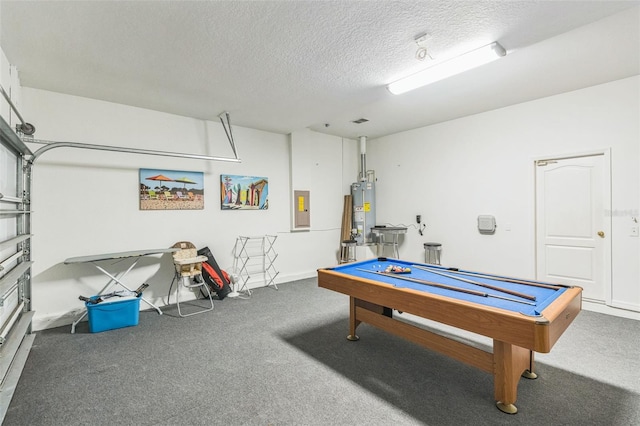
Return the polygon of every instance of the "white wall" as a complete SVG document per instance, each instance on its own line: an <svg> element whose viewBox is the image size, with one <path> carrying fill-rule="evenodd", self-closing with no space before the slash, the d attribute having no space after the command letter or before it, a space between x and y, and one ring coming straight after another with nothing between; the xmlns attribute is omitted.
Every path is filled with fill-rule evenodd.
<svg viewBox="0 0 640 426"><path fill-rule="evenodd" d="M368 145L368 164L377 171L377 223L415 223L415 214L421 214L427 226L424 237L420 237L416 229L411 229L400 249L401 258L420 260L424 258L423 242L432 241L443 243L443 264L507 275L535 278L534 173L533 160L540 157L562 155L611 148L612 192L612 257L613 305L640 311L640 239L628 236L633 218L638 216L640 187L640 76L630 78L471 116L370 141ZM498 227L495 235L480 235L477 230L477 217L482 213L496 216Z"/></svg>
<svg viewBox="0 0 640 426"><path fill-rule="evenodd" d="M0 49L0 84L6 91L10 86L10 65L3 51ZM7 123L9 123L9 114L10 108L8 103L3 99L5 98L0 98L0 115L4 118Z"/></svg>
<svg viewBox="0 0 640 426"><path fill-rule="evenodd" d="M327 194L320 178L324 166L336 173L341 173L340 162L318 165L316 156L309 156L310 164L297 163L319 174L310 182L314 206L311 231L302 233L290 232L291 215L290 136L233 126L233 133L242 163L238 164L65 148L58 148L45 153L35 163L33 181L33 257L35 261L33 283L34 328L39 329L69 323L83 307L77 296L95 294L107 281L92 265L63 265L67 257L171 246L175 241L189 240L199 247L209 245L222 269L231 270L233 265L233 249L237 235L278 235L276 267L280 272L275 282L284 282L315 275L315 269L336 264L340 234L343 176L335 178L331 194L339 200L340 210L334 211L335 200L324 200ZM37 128L36 138L58 141L68 141L220 156L233 156L220 122L208 122L121 105L23 87L25 113ZM138 205L138 174L140 168L156 168L172 170L202 171L205 175L205 209L192 211L140 211ZM219 201L220 174L254 175L269 177L269 209L261 211L221 211ZM128 278L133 283L149 282L151 286L144 294L155 303L163 305L173 274L170 256L159 259L144 258ZM325 149L335 158L348 157L355 143L334 137L325 137Z"/></svg>
<svg viewBox="0 0 640 426"><path fill-rule="evenodd" d="M347 193L343 185L343 144L352 147L355 141L347 142L333 136L322 134L306 129L291 133L291 190L310 190L310 207L311 229L322 230L333 230L341 227L341 217L343 205L343 193ZM339 215L329 215L325 212L339 212ZM292 203L291 208L296 208L298 204ZM294 225L292 220L292 230Z"/></svg>
<svg viewBox="0 0 640 426"><path fill-rule="evenodd" d="M18 73L15 67L10 64L3 51L0 48L0 83L5 91L10 97L12 102L20 112L21 110L21 88ZM8 103L3 96L0 95L0 114L7 123L13 128L20 122Z"/></svg>

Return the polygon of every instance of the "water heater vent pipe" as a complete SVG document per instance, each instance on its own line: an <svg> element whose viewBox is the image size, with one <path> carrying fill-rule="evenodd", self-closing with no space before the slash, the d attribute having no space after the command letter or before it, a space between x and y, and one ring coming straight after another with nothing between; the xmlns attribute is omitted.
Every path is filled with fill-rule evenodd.
<svg viewBox="0 0 640 426"><path fill-rule="evenodd" d="M360 148L360 167L359 180L363 182L367 180L366 157L366 136L359 136Z"/></svg>

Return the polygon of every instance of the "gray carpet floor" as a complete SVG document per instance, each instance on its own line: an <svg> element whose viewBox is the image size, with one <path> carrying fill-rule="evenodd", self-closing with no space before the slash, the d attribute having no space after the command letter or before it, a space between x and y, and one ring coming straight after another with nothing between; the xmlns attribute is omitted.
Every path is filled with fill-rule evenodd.
<svg viewBox="0 0 640 426"><path fill-rule="evenodd" d="M494 405L492 376L362 323L358 330L360 342L348 342L348 297L318 287L314 278L255 290L251 298L215 301L215 311L180 319L174 306L164 308L164 316L152 311L141 311L139 325L100 333L89 333L87 323L81 323L72 335L69 326L38 332L3 425L446 425L640 425L640 322L583 311L549 354L537 354L537 380L520 380L516 415L503 414Z"/></svg>

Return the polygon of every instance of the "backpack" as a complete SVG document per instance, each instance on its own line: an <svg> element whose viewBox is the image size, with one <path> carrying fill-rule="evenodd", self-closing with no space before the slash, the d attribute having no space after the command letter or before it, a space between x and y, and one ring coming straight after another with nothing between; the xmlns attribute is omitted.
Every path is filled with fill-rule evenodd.
<svg viewBox="0 0 640 426"><path fill-rule="evenodd" d="M205 247L197 251L198 255L204 255L209 259L202 263L202 276L205 282L208 285L211 292L215 292L220 300L224 299L231 291L229 275L225 271L221 270L208 247Z"/></svg>

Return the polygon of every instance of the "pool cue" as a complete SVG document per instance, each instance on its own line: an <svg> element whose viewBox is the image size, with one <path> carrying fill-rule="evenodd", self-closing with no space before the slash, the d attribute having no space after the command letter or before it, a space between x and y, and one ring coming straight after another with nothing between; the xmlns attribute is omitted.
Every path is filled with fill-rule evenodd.
<svg viewBox="0 0 640 426"><path fill-rule="evenodd" d="M478 296L483 297L492 297L508 301L536 306L536 304L531 302L523 301L506 297L486 293L474 290L441 284L429 281L406 277L396 275L382 272L369 270L360 268L356 268L357 270L374 274L387 276L406 281L413 282L418 284L436 287L448 290L455 291Z"/></svg>
<svg viewBox="0 0 640 426"><path fill-rule="evenodd" d="M435 270L425 267L418 265L412 265L412 267L435 274L479 286L498 291L534 301L537 300L535 296L524 293L519 292L488 284L471 280L440 272L436 272Z"/></svg>
<svg viewBox="0 0 640 426"><path fill-rule="evenodd" d="M565 285L557 285L522 279L501 277L483 273L461 271L456 268L433 268L436 269L443 269L448 271L457 273L462 275L482 277L496 280L501 281L533 286L538 287L551 289L556 290L563 288L570 287ZM429 266L422 266L426 268L429 268Z"/></svg>

